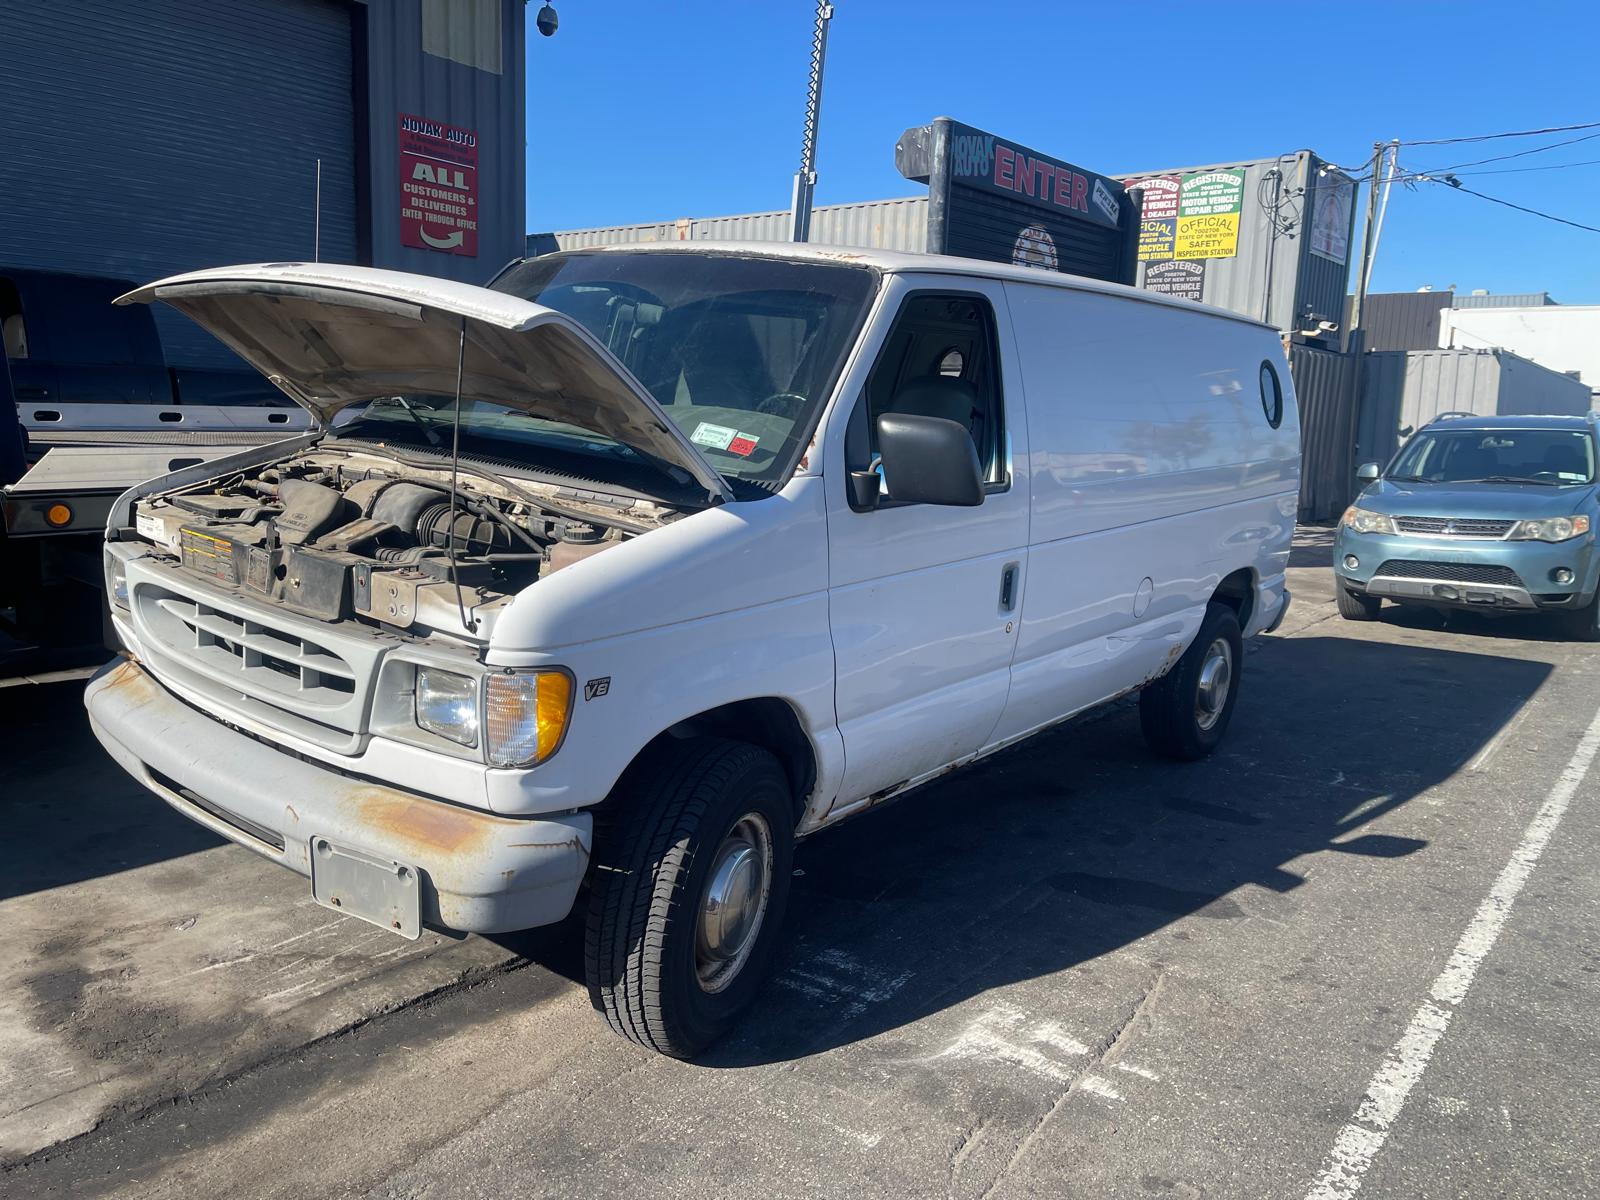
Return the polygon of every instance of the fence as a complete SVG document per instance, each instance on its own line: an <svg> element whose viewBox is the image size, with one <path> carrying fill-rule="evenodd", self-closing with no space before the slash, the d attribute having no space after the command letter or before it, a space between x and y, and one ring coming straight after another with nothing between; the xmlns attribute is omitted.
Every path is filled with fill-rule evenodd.
<svg viewBox="0 0 1600 1200"><path fill-rule="evenodd" d="M1299 407L1302 447L1302 467L1298 519L1303 523L1323 524L1335 521L1355 495L1355 453L1358 424L1358 357L1353 354L1332 352L1296 344L1289 347L1289 363Z"/></svg>

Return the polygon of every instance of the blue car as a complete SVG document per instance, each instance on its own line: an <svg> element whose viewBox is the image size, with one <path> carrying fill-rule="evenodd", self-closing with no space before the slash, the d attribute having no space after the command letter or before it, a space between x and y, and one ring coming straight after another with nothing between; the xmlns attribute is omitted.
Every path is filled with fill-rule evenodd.
<svg viewBox="0 0 1600 1200"><path fill-rule="evenodd" d="M1600 554L1596 553L1597 497L1597 414L1583 416L1537 417L1443 416L1416 432L1384 471L1375 462L1361 467L1358 476L1369 483L1338 523L1334 560L1338 610L1346 620L1376 620L1384 600L1403 605L1503 613L1559 613L1571 637L1600 641Z"/></svg>

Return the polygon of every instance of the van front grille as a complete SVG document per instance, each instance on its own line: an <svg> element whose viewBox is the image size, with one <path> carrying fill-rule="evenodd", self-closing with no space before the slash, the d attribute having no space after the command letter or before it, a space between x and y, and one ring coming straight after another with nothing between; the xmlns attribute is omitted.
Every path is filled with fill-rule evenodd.
<svg viewBox="0 0 1600 1200"><path fill-rule="evenodd" d="M343 704L355 693L356 674L352 666L336 653L306 638L181 597L165 596L155 603L190 631L193 640L188 649L192 658L234 673L258 688L283 693L301 702Z"/></svg>

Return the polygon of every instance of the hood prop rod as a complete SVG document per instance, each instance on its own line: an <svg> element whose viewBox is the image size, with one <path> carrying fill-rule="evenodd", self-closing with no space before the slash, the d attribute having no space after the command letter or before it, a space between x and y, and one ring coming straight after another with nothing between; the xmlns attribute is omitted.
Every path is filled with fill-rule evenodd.
<svg viewBox="0 0 1600 1200"><path fill-rule="evenodd" d="M452 421L452 453L449 495L449 507L447 550L451 581L454 588L462 627L469 632L475 632L479 623L476 618L468 619L462 598L456 559L456 517L458 498L459 460L459 443L466 332L466 318L462 316L459 329L457 366Z"/></svg>

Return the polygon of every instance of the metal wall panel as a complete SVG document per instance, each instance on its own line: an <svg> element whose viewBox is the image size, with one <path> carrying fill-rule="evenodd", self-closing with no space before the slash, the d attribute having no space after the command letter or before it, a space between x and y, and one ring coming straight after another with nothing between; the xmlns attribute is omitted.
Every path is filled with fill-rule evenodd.
<svg viewBox="0 0 1600 1200"><path fill-rule="evenodd" d="M1468 412L1476 415L1579 414L1589 411L1590 391L1582 382L1504 351L1458 349L1446 350L1374 353L1366 356L1362 406L1358 436L1358 456L1361 461L1387 461L1408 435L1446 412Z"/></svg>
<svg viewBox="0 0 1600 1200"><path fill-rule="evenodd" d="M442 18L438 2L428 4L429 21L425 24L423 0L371 0L356 9L366 17L361 28L365 49L366 188L370 211L365 257L372 265L482 283L525 252L525 7L522 0L474 0L468 5L451 4ZM472 131L476 136L477 253L471 256L404 245L401 233L399 122L404 115ZM478 66L426 51L425 45L483 64ZM484 9L498 4L498 22ZM492 43L498 32L498 55Z"/></svg>
<svg viewBox="0 0 1600 1200"><path fill-rule="evenodd" d="M1290 347L1289 360L1300 417L1302 463L1298 520L1310 523L1328 523L1337 519L1357 492L1354 476L1356 453L1358 360L1352 355L1296 345Z"/></svg>
<svg viewBox="0 0 1600 1200"><path fill-rule="evenodd" d="M1441 311L1451 307L1452 293L1446 292L1369 293L1363 310L1362 321L1365 348L1372 351L1393 351L1435 349L1440 346ZM1347 297L1344 309L1345 325L1348 330L1353 298Z"/></svg>
<svg viewBox="0 0 1600 1200"><path fill-rule="evenodd" d="M1453 293L1453 308L1539 307L1557 305L1546 291L1533 293L1497 294L1478 295Z"/></svg>
<svg viewBox="0 0 1600 1200"><path fill-rule="evenodd" d="M72 0L13 0L5 6L5 68L0 73L0 107L9 137L0 244L0 265L145 281L188 269L237 262L311 258L313 247L315 160L323 159L321 244L324 258L351 262L358 254L351 9L329 0L233 0L220 7L211 0ZM231 367L238 362L220 343L164 305L155 312L169 362L185 367Z"/></svg>
<svg viewBox="0 0 1600 1200"><path fill-rule="evenodd" d="M527 236L528 255L584 247L686 240L774 242L788 241L790 214L786 209L746 214L561 231ZM811 244L849 246L922 252L926 245L928 203L925 196L869 202L818 206L813 211Z"/></svg>

